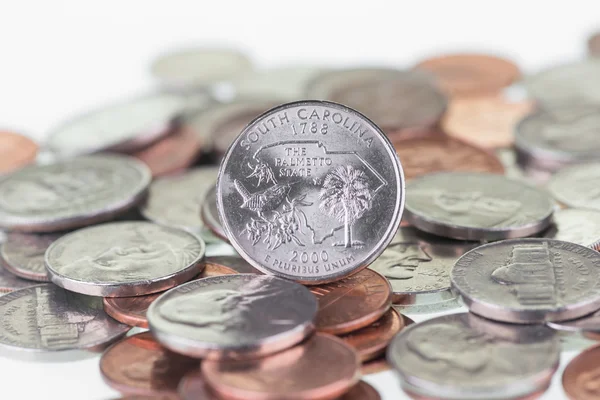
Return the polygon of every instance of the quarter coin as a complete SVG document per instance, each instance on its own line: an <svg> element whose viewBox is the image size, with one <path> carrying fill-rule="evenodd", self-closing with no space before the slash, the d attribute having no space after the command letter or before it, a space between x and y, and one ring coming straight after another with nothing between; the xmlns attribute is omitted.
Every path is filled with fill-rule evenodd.
<svg viewBox="0 0 600 400"><path fill-rule="evenodd" d="M151 305L147 313L150 329L159 342L173 351L195 357L211 359L241 359L254 358L286 349L300 342L314 330L313 321L317 311L317 302L314 296L301 285L275 277L250 274L237 274L211 277L193 281L175 288L164 294Z"/></svg>
<svg viewBox="0 0 600 400"><path fill-rule="evenodd" d="M218 212L216 196L216 188L213 184L205 193L205 195L201 203L201 208L200 215L203 222L214 235L225 242L229 242L229 239L221 223Z"/></svg>
<svg viewBox="0 0 600 400"><path fill-rule="evenodd" d="M562 209L555 212L553 218L553 225L542 235L545 237L578 244L584 246L589 247L600 252L600 210L596 211L587 209Z"/></svg>
<svg viewBox="0 0 600 400"><path fill-rule="evenodd" d="M566 367L562 376L562 382L563 388L569 399L574 400L594 400L598 398L598 384L600 381L598 366L598 357L600 357L600 346L595 346L585 350L571 361Z"/></svg>
<svg viewBox="0 0 600 400"><path fill-rule="evenodd" d="M531 186L525 183L494 174L449 172L426 175L413 180L407 185L406 220L413 226L428 233L456 239L475 240L494 240L530 236L543 230L550 225L554 208L554 202L546 191Z"/></svg>
<svg viewBox="0 0 600 400"><path fill-rule="evenodd" d="M34 141L29 138L14 132L0 130L0 175L16 170L34 162L38 152L38 146Z"/></svg>
<svg viewBox="0 0 600 400"><path fill-rule="evenodd" d="M547 185L548 190L557 201L566 206L569 207L600 211L600 162L570 166L562 169L552 176Z"/></svg>
<svg viewBox="0 0 600 400"><path fill-rule="evenodd" d="M36 281L49 282L50 280L45 266L44 259L45 252L49 245L65 233L33 234L25 234L12 232L8 234L6 240L0 249L0 258L5 268L15 275L22 278Z"/></svg>
<svg viewBox="0 0 600 400"><path fill-rule="evenodd" d="M549 321L560 321L574 319L598 310L600 306L600 298L596 290L600 284L600 253L584 246L552 239L532 238L501 241L481 246L463 255L456 263L451 274L452 285L459 292L470 311L490 319L516 323L543 323Z"/></svg>
<svg viewBox="0 0 600 400"><path fill-rule="evenodd" d="M358 112L335 103L316 101L303 101L283 105L264 113L245 128L230 147L222 162L217 185L217 206L224 229L234 248L257 269L305 284L316 284L337 281L364 268L384 250L400 223L404 202L404 180L401 166L394 149L381 130Z"/></svg>
<svg viewBox="0 0 600 400"><path fill-rule="evenodd" d="M112 297L131 296L159 292L187 281L198 273L198 265L204 256L205 244L200 238L186 231L146 222L119 222L99 225L81 229L63 236L48 247L45 256L45 262L52 280L55 284L75 292L97 296Z"/></svg>
<svg viewBox="0 0 600 400"><path fill-rule="evenodd" d="M150 173L146 166L130 157L106 154L102 155L82 157L54 164L26 167L0 179L0 228L14 231L31 232L51 232L79 227L109 220L128 211L143 199L151 179Z"/></svg>

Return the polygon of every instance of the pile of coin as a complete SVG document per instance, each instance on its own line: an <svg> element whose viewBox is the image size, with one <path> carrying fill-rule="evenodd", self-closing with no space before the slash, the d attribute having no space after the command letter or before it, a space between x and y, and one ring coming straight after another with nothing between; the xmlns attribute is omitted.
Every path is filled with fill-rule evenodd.
<svg viewBox="0 0 600 400"><path fill-rule="evenodd" d="M514 98L508 89L521 79L520 69L508 59L488 54L452 54L425 59L408 69L308 66L258 70L247 56L237 50L192 48L161 55L150 67L160 89L71 118L50 131L41 149L48 159L35 163L39 145L13 132L0 132L0 229L6 232L0 252L1 325L0 348L5 356L44 359L88 351L102 352L99 369L106 383L125 396L178 399L311 399L378 400L382 396L360 376L394 368L404 391L413 398L474 399L535 398L546 391L558 367L561 349L559 333L575 332L600 340L600 159L594 119L600 115L599 63L591 58L523 78L528 98ZM598 348L591 348L575 359L562 376L565 390L572 399L587 398L577 379L592 370ZM469 311L428 317L432 313L465 307ZM586 376L589 388L599 383L595 376Z"/></svg>

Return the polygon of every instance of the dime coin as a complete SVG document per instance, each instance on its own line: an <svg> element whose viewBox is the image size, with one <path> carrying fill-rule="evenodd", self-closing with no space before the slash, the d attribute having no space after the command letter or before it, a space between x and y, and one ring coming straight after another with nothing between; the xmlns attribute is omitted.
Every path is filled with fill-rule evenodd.
<svg viewBox="0 0 600 400"><path fill-rule="evenodd" d="M407 186L406 219L411 225L426 232L455 239L478 240L493 240L529 236L544 230L551 222L554 206L554 202L546 192L523 183L498 175L479 173L465 173L451 172L427 175L411 181Z"/></svg>
<svg viewBox="0 0 600 400"><path fill-rule="evenodd" d="M393 144L401 161L405 176L407 180L431 173L452 171L483 172L503 174L504 170L502 163L495 155L481 148L435 131L431 131L418 137L397 140L393 140Z"/></svg>
<svg viewBox="0 0 600 400"><path fill-rule="evenodd" d="M379 393L369 384L361 380L345 394L338 398L338 400L381 400Z"/></svg>
<svg viewBox="0 0 600 400"><path fill-rule="evenodd" d="M34 141L29 138L13 132L0 130L0 174L4 174L10 172L34 162L38 152L38 146Z"/></svg>
<svg viewBox="0 0 600 400"><path fill-rule="evenodd" d="M216 196L216 188L214 185L206 191L204 198L201 203L201 218L203 222L213 234L225 242L229 242L229 239L221 223L218 212Z"/></svg>
<svg viewBox="0 0 600 400"><path fill-rule="evenodd" d="M600 297L596 294L600 283L600 253L589 248L572 243L551 239L532 238L528 239L507 240L481 246L463 255L456 263L451 274L452 285L459 292L470 311L491 319L517 323L540 323L573 319L590 313L600 308Z"/></svg>
<svg viewBox="0 0 600 400"><path fill-rule="evenodd" d="M316 76L325 72L324 68L312 66L286 66L273 69L254 71L242 76L233 82L235 90L237 96L242 97L260 98L261 97L276 97L290 101L299 100L305 98L304 93L306 84Z"/></svg>
<svg viewBox="0 0 600 400"><path fill-rule="evenodd" d="M2 293L6 293L21 289L30 287L37 284L36 283L28 280L22 279L18 277L4 268L5 263L0 262L0 296Z"/></svg>
<svg viewBox="0 0 600 400"><path fill-rule="evenodd" d="M179 175L157 179L153 181L149 188L149 193L146 202L141 205L140 210L144 217L156 223L188 230L198 234L207 242L213 242L217 240L205 226L200 215L200 211L206 192L215 185L218 171L217 167L199 167Z"/></svg>
<svg viewBox="0 0 600 400"><path fill-rule="evenodd" d="M27 279L38 281L46 282L50 281L45 265L44 260L45 252L49 245L65 233L35 234L9 233L5 242L0 249L0 260L5 268L15 275Z"/></svg>
<svg viewBox="0 0 600 400"><path fill-rule="evenodd" d="M13 350L25 350L38 352L45 351L56 351L93 348L113 340L125 334L131 328L115 321L103 312L100 298L89 297L67 291L51 284L41 284L15 291L0 297L0 312L3 317L3 322L0 328L0 345Z"/></svg>
<svg viewBox="0 0 600 400"><path fill-rule="evenodd" d="M593 57L597 57L600 56L600 32L594 34L589 38L587 43L588 47L588 51L589 55Z"/></svg>
<svg viewBox="0 0 600 400"><path fill-rule="evenodd" d="M565 206L570 207L600 211L600 162L571 166L562 169L552 176L547 185L549 191L555 199Z"/></svg>
<svg viewBox="0 0 600 400"><path fill-rule="evenodd" d="M600 394L600 389L597 387L600 380L598 364L598 357L600 357L600 346L595 346L587 349L572 360L566 367L562 376L562 382L564 391L571 400L596 400Z"/></svg>
<svg viewBox="0 0 600 400"><path fill-rule="evenodd" d="M442 88L449 94L453 96L459 96L497 93L517 80L521 74L519 68L509 60L491 55L481 54L451 54L428 59L420 62L416 67L431 72L437 77Z"/></svg>
<svg viewBox="0 0 600 400"><path fill-rule="evenodd" d="M553 171L569 164L600 160L600 143L597 139L600 132L599 124L600 106L594 105L571 105L549 110L540 109L522 120L516 127L515 135L515 145L522 158L527 158L529 163L541 168Z"/></svg>
<svg viewBox="0 0 600 400"><path fill-rule="evenodd" d="M373 262L369 267L387 278L390 283L393 293L393 303L412 304L427 304L428 294L448 292L449 298L457 297L451 294L450 272L457 259L466 252L478 246L478 242L455 241L436 236L423 233L412 227L400 227L392 241L378 259Z"/></svg>
<svg viewBox="0 0 600 400"><path fill-rule="evenodd" d="M231 146L222 163L217 184L217 203L220 219L233 247L257 269L306 284L316 284L337 281L364 268L384 250L399 225L404 204L404 180L401 166L395 151L383 133L367 119L357 112L335 103L315 101L305 101L286 104L266 112L246 127Z"/></svg>
<svg viewBox="0 0 600 400"><path fill-rule="evenodd" d="M222 81L230 79L253 68L249 58L241 52L231 49L206 48L198 47L177 50L162 55L153 61L151 68L151 73L163 88L176 91L185 91L194 90Z"/></svg>
<svg viewBox="0 0 600 400"><path fill-rule="evenodd" d="M199 365L198 360L171 352L161 346L152 336L150 332L142 332L129 337L113 345L105 351L100 360L100 372L105 382L110 386L121 393L153 396L160 395L175 395L182 376L191 371L198 369Z"/></svg>
<svg viewBox="0 0 600 400"><path fill-rule="evenodd" d="M319 306L315 324L318 331L339 335L347 333L366 327L379 319L390 309L392 296L390 286L385 277L370 269L365 269L353 275L332 283L310 287L311 292L318 298Z"/></svg>
<svg viewBox="0 0 600 400"><path fill-rule="evenodd" d="M184 98L176 95L161 93L157 93L140 97L105 107L91 112L64 123L53 130L49 135L46 144L56 154L63 157L69 157L106 150L112 150L122 152L130 152L142 148L169 133L173 127L176 119L186 111L187 103Z"/></svg>
<svg viewBox="0 0 600 400"><path fill-rule="evenodd" d="M85 294L107 297L131 296L159 292L187 281L198 273L198 265L204 256L205 244L200 238L186 231L146 222L119 222L104 224L81 229L66 235L55 241L46 251L45 260L52 282L68 290Z"/></svg>
<svg viewBox="0 0 600 400"><path fill-rule="evenodd" d="M505 399L523 396L539 391L547 383L558 366L560 350L560 342L551 329L541 325L526 325L522 326L497 323L466 313L460 313L438 317L410 326L398 334L391 343L387 353L389 361L400 375L402 386L421 396L448 399Z"/></svg>
<svg viewBox="0 0 600 400"><path fill-rule="evenodd" d="M273 355L255 360L239 361L203 361L201 368L206 382L218 395L231 400L259 399L266 400L279 400L283 398L321 400L337 398L345 393L357 383L360 375L358 355L340 339L326 334L317 333L301 344ZM328 368L316 368L320 365L327 359Z"/></svg>
<svg viewBox="0 0 600 400"><path fill-rule="evenodd" d="M78 158L48 165L26 167L6 176L0 180L0 227L8 230L28 232L49 232L69 229L109 220L118 215L125 213L143 199L151 179L148 168L131 157L112 155L98 155Z"/></svg>
<svg viewBox="0 0 600 400"><path fill-rule="evenodd" d="M178 393L181 399L182 400L218 400L211 392L200 371L187 374L180 382L178 389Z"/></svg>
<svg viewBox="0 0 600 400"><path fill-rule="evenodd" d="M585 316L581 318L566 321L548 322L545 324L556 330L562 331L577 332L583 332L600 333L600 311L598 311L593 314Z"/></svg>
<svg viewBox="0 0 600 400"><path fill-rule="evenodd" d="M519 121L533 110L535 104L531 101L512 102L498 95L479 96L455 98L451 101L449 109L442 121L442 127L450 135L464 140L470 143L486 148L501 148L510 147L514 141L514 128Z"/></svg>
<svg viewBox="0 0 600 400"><path fill-rule="evenodd" d="M368 326L345 335L340 338L355 349L359 355L361 362L365 362L370 360L375 359L384 353L387 346L395 335L404 328L405 319L395 310L391 307L380 319Z"/></svg>
<svg viewBox="0 0 600 400"><path fill-rule="evenodd" d="M193 281L175 288L164 294L151 305L147 313L149 325L155 337L166 347L174 351L194 357L213 359L241 359L261 356L285 349L301 341L314 330L313 321L317 311L317 303L315 297L304 287L295 283L271 276L261 276L253 274L237 274L211 277Z"/></svg>
<svg viewBox="0 0 600 400"><path fill-rule="evenodd" d="M542 235L545 237L573 243L592 248L600 252L600 211L581 209L562 209L564 210L555 211L552 226Z"/></svg>

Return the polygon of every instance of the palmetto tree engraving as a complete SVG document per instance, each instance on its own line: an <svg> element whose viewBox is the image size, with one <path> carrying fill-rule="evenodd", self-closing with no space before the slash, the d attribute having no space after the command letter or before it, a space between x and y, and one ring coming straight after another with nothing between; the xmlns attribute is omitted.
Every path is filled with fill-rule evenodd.
<svg viewBox="0 0 600 400"><path fill-rule="evenodd" d="M352 236L352 228L356 221L362 217L366 211L371 208L373 194L370 189L368 179L366 175L361 169L357 169L352 166L338 166L326 175L319 196L321 202L319 206L320 210L329 216L336 219L344 224L344 242L334 244L337 245L342 245L348 248L354 246L362 246L364 243L360 241L353 241Z"/></svg>

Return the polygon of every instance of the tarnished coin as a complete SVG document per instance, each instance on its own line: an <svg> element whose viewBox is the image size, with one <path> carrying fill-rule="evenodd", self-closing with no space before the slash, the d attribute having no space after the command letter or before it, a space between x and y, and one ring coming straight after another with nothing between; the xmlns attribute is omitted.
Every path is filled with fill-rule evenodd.
<svg viewBox="0 0 600 400"><path fill-rule="evenodd" d="M600 142L597 138L600 134L600 105L580 105L576 104L548 110L540 109L522 120L516 127L515 136L515 146L521 158L526 158L530 164L553 171L569 164L600 160Z"/></svg>
<svg viewBox="0 0 600 400"><path fill-rule="evenodd" d="M104 313L100 298L86 296L70 292L51 284L41 284L18 290L0 297L0 313L3 317L3 322L0 328L0 345L13 350L44 351L56 351L93 348L113 340L125 334L131 328L117 322Z"/></svg>
<svg viewBox="0 0 600 400"><path fill-rule="evenodd" d="M401 166L395 151L383 133L367 119L357 112L335 103L315 101L291 103L275 108L260 116L245 128L230 148L222 163L217 184L217 204L221 221L233 247L254 266L262 271L307 284L316 284L336 281L365 267L385 249L400 223L404 202L404 180Z"/></svg>
<svg viewBox="0 0 600 400"><path fill-rule="evenodd" d="M314 66L286 66L270 69L253 71L247 74L241 76L233 82L235 92L238 97L249 97L253 98L270 97L280 98L289 101L301 100L305 98L304 91L308 82L318 75L327 71L323 68Z"/></svg>
<svg viewBox="0 0 600 400"><path fill-rule="evenodd" d="M573 319L590 313L600 308L600 298L597 293L600 286L600 253L586 247L572 243L542 238L531 238L502 241L481 246L463 255L456 263L451 274L452 285L459 292L470 311L490 319L518 323L538 323Z"/></svg>
<svg viewBox="0 0 600 400"><path fill-rule="evenodd" d="M548 190L555 199L562 204L568 207L579 208L600 211L600 162L570 166L562 169L552 176L547 185Z"/></svg>
<svg viewBox="0 0 600 400"><path fill-rule="evenodd" d="M393 302L405 304L417 303L421 305L430 303L427 294L451 291L450 272L456 261L461 255L478 246L478 242L457 241L423 233L412 227L400 227L392 241L385 250L369 267L387 278L390 283L393 293Z"/></svg>
<svg viewBox="0 0 600 400"><path fill-rule="evenodd" d="M547 386L559 363L560 343L553 331L542 325L530 325L522 326L497 323L466 313L458 313L434 318L408 327L395 337L387 351L388 359L400 376L402 386L409 391L425 397L449 399L511 399L534 393Z"/></svg>
<svg viewBox="0 0 600 400"><path fill-rule="evenodd" d="M177 389L179 382L184 375L199 368L199 361L179 354L170 352L159 344L152 336L150 332L143 332L131 336L113 345L105 351L100 360L100 372L105 382L110 386L121 393L154 396L164 395L176 397Z"/></svg>
<svg viewBox="0 0 600 400"><path fill-rule="evenodd" d="M221 223L218 212L216 196L216 188L214 184L205 192L205 196L201 202L201 209L200 213L202 221L205 225L212 233L225 242L229 242L229 239Z"/></svg>
<svg viewBox="0 0 600 400"><path fill-rule="evenodd" d="M95 110L64 123L52 130L49 134L46 145L56 154L62 157L69 157L106 150L112 150L122 152L130 152L140 149L161 137L166 136L172 129L177 118L187 110L187 103L184 98L176 95L161 93L157 93L132 99Z"/></svg>
<svg viewBox="0 0 600 400"><path fill-rule="evenodd" d="M20 134L4 130L0 130L0 175L16 170L34 162L38 152L38 145L31 139Z"/></svg>
<svg viewBox="0 0 600 400"><path fill-rule="evenodd" d="M30 287L38 283L23 279L18 277L4 268L5 263L0 262L0 296L2 293L6 293L21 289Z"/></svg>
<svg viewBox="0 0 600 400"><path fill-rule="evenodd" d="M370 269L365 269L353 275L332 283L310 287L311 292L318 298L319 308L315 322L316 328L319 331L338 335L354 331L365 327L376 321L390 309L392 297L390 285L385 277Z"/></svg>
<svg viewBox="0 0 600 400"><path fill-rule="evenodd" d="M105 154L101 155L82 157L54 164L26 167L0 179L0 227L8 230L28 232L50 232L69 229L109 220L118 215L122 214L133 207L143 199L151 179L150 173L145 165L130 157Z"/></svg>
<svg viewBox="0 0 600 400"><path fill-rule="evenodd" d="M600 211L581 209L564 209L555 211L553 218L553 225L542 235L545 237L578 244L584 246L589 247L600 252Z"/></svg>
<svg viewBox="0 0 600 400"><path fill-rule="evenodd" d="M230 79L253 68L252 63L246 55L236 50L230 49L206 48L198 47L178 50L163 54L153 61L151 68L151 73L163 88L176 91L187 91L196 90L218 82Z"/></svg>
<svg viewBox="0 0 600 400"><path fill-rule="evenodd" d="M149 325L155 337L166 347L176 352L195 357L213 359L236 359L253 358L283 350L301 341L314 330L313 321L317 311L317 299L305 288L298 284L271 276L264 276L252 274L238 274L211 277L193 281L170 290L152 303L147 314Z"/></svg>
<svg viewBox="0 0 600 400"><path fill-rule="evenodd" d="M5 242L0 248L0 260L5 268L14 274L22 278L38 281L46 282L50 281L45 265L44 260L45 252L49 245L65 233L35 234L9 233Z"/></svg>
<svg viewBox="0 0 600 400"><path fill-rule="evenodd" d="M419 63L416 67L431 72L437 77L442 88L452 96L460 96L498 93L504 88L510 85L519 78L521 74L519 68L509 60L492 55L480 54L450 54L427 59Z"/></svg>
<svg viewBox="0 0 600 400"><path fill-rule="evenodd" d="M48 247L45 256L45 262L53 283L72 291L85 294L108 297L132 296L162 291L187 281L199 273L198 266L204 256L205 244L200 238L186 231L146 222L119 222L104 224L81 229L63 236Z"/></svg>
<svg viewBox="0 0 600 400"><path fill-rule="evenodd" d="M599 57L600 55L600 32L598 32L589 37L587 44L588 46L588 54L593 57Z"/></svg>
<svg viewBox="0 0 600 400"><path fill-rule="evenodd" d="M569 399L574 400L596 400L600 395L600 369L598 365L598 360L600 356L600 346L595 346L585 350L576 357L572 359L565 369L562 376L562 384L565 392Z"/></svg>
<svg viewBox="0 0 600 400"><path fill-rule="evenodd" d="M420 176L438 172L460 171L471 172L483 172L503 174L504 170L502 163L495 155L481 148L451 137L437 131L431 131L418 137L397 140L393 140L393 144L401 161L407 181Z"/></svg>
<svg viewBox="0 0 600 400"><path fill-rule="evenodd" d="M453 172L427 175L411 181L407 186L407 195L405 219L413 226L426 232L450 238L472 240L494 240L530 236L547 228L551 222L554 206L554 202L547 192L524 183L498 175L479 173L464 173Z"/></svg>
<svg viewBox="0 0 600 400"><path fill-rule="evenodd" d="M302 343L273 355L255 360L239 361L203 361L201 368L206 381L213 390L221 397L232 400L260 399L264 400L299 399L309 399L322 400L338 398L352 388L358 381L360 375L358 355L340 339L326 334L318 333ZM323 365L325 359L327 363L328 368L318 368Z"/></svg>
<svg viewBox="0 0 600 400"><path fill-rule="evenodd" d="M143 216L156 223L188 230L198 234L207 242L213 242L217 239L205 226L200 215L201 206L207 191L215 185L218 171L218 167L200 167L188 171L182 174L154 180L150 186L147 200L141 205L140 210Z"/></svg>

